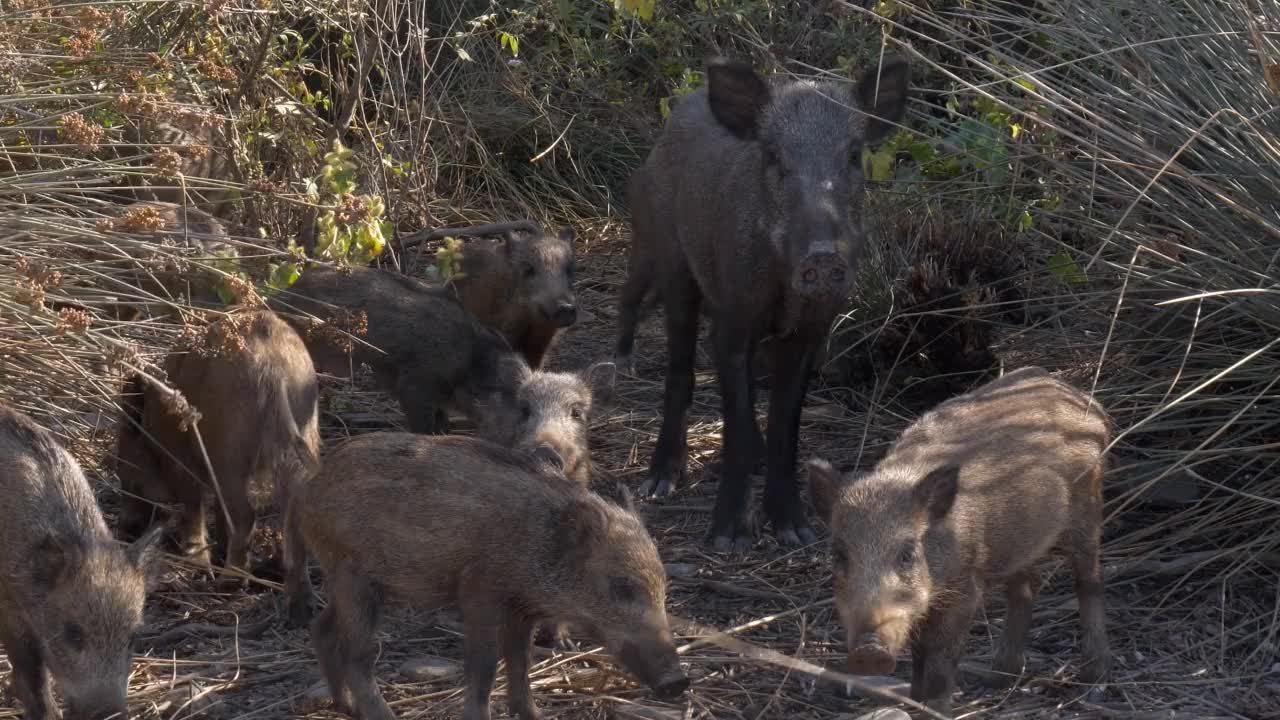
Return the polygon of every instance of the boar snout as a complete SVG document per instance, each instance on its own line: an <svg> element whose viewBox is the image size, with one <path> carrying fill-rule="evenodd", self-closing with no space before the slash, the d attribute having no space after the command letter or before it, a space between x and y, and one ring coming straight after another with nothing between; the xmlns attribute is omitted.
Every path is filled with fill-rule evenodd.
<svg viewBox="0 0 1280 720"><path fill-rule="evenodd" d="M896 666L896 653L881 637L871 631L855 637L850 636L848 646L847 668L850 673L860 675L891 675Z"/></svg>
<svg viewBox="0 0 1280 720"><path fill-rule="evenodd" d="M564 469L564 460L560 453L550 443L542 442L535 447L532 452L534 458L561 471Z"/></svg>
<svg viewBox="0 0 1280 720"><path fill-rule="evenodd" d="M690 685L690 681L681 669L674 646L669 643L664 643L657 646L651 643L642 644L634 642L625 642L618 655L622 665L652 689L659 698L670 699L678 697L686 691Z"/></svg>
<svg viewBox="0 0 1280 720"><path fill-rule="evenodd" d="M129 716L125 699L125 693L123 689L108 688L91 694L84 698L69 698L66 716L67 720L127 720Z"/></svg>
<svg viewBox="0 0 1280 720"><path fill-rule="evenodd" d="M549 320L557 327L563 328L571 326L576 322L577 316L577 307L575 302L571 300L563 300L555 304L549 315Z"/></svg>
<svg viewBox="0 0 1280 720"><path fill-rule="evenodd" d="M793 279L793 289L803 297L814 299L836 299L848 293L852 285L852 274L848 262L837 252L821 252L808 255L797 266Z"/></svg>

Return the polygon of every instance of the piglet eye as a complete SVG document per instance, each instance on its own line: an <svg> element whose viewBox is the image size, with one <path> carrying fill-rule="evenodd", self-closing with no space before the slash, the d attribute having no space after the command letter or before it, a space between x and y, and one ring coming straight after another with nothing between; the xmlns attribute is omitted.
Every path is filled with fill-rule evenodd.
<svg viewBox="0 0 1280 720"><path fill-rule="evenodd" d="M898 561L899 568L903 570L909 569L916 564L918 553L917 544L913 541L904 544L900 550Z"/></svg>
<svg viewBox="0 0 1280 720"><path fill-rule="evenodd" d="M536 273L536 269L530 265L524 267L523 272L523 276L525 279L529 279L533 278Z"/></svg>
<svg viewBox="0 0 1280 720"><path fill-rule="evenodd" d="M572 407L570 412L572 419L579 421L583 420L584 412L582 406L576 405Z"/></svg>
<svg viewBox="0 0 1280 720"><path fill-rule="evenodd" d="M532 416L532 409L530 403L522 403L520 407L521 419L525 421L529 420Z"/></svg>
<svg viewBox="0 0 1280 720"><path fill-rule="evenodd" d="M842 574L847 572L849 564L849 557L846 549L842 546L835 546L832 550L832 562L835 572Z"/></svg>
<svg viewBox="0 0 1280 720"><path fill-rule="evenodd" d="M73 622L69 622L64 625L63 633L64 641L72 648L78 651L83 647L84 641L84 635L82 627L78 624Z"/></svg>

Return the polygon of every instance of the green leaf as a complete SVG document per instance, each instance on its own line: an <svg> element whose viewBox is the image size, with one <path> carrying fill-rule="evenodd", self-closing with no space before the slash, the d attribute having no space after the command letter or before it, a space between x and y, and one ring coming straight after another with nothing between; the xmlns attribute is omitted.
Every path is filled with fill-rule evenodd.
<svg viewBox="0 0 1280 720"><path fill-rule="evenodd" d="M893 152L887 149L884 149L870 154L870 179L876 182L885 182L891 180L893 176L893 168L895 156Z"/></svg>
<svg viewBox="0 0 1280 720"><path fill-rule="evenodd" d="M509 49L513 57L518 56L519 48L519 41L517 37L509 33L503 31L499 31L500 44L504 49Z"/></svg>
<svg viewBox="0 0 1280 720"><path fill-rule="evenodd" d="M1021 78L1015 78L1014 82L1026 89L1030 91L1035 91L1037 87L1035 83L1029 79L1020 77Z"/></svg>
<svg viewBox="0 0 1280 720"><path fill-rule="evenodd" d="M470 62L474 60L473 59L466 50L459 46L454 46L455 52L460 59L466 62Z"/></svg>
<svg viewBox="0 0 1280 720"><path fill-rule="evenodd" d="M936 150L932 144L926 141L922 141L911 144L907 147L908 151L915 162L923 164L933 160L936 156Z"/></svg>
<svg viewBox="0 0 1280 720"><path fill-rule="evenodd" d="M1017 230L1020 232L1024 232L1029 230L1032 228L1034 221L1032 216L1029 211L1023 210L1020 215L1017 222Z"/></svg>
<svg viewBox="0 0 1280 720"><path fill-rule="evenodd" d="M1059 253L1048 258L1047 262L1050 272L1067 284L1076 285L1087 282L1087 278L1073 259L1065 253Z"/></svg>

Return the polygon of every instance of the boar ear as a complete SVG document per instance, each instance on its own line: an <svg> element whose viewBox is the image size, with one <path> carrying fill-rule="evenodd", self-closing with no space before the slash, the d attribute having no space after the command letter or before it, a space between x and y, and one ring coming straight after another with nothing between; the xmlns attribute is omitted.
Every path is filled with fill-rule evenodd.
<svg viewBox="0 0 1280 720"><path fill-rule="evenodd" d="M598 407L602 407L611 403L614 398L616 378L616 364L611 361L600 361L588 367L584 374L584 379L592 393L592 404Z"/></svg>
<svg viewBox="0 0 1280 720"><path fill-rule="evenodd" d="M840 475L829 462L821 458L812 458L806 464L810 496L815 513L825 523L830 523L836 495L841 481Z"/></svg>
<svg viewBox="0 0 1280 720"><path fill-rule="evenodd" d="M158 544L166 529L166 524L156 524L126 548L126 555L129 561L145 578L146 589L149 593L158 582L160 574L160 565L159 559L162 553Z"/></svg>
<svg viewBox="0 0 1280 720"><path fill-rule="evenodd" d="M720 57L715 57L708 61L707 70L708 101L712 112L717 121L737 137L744 140L754 140L757 134L760 109L767 104L770 94L768 85L747 62Z"/></svg>
<svg viewBox="0 0 1280 720"><path fill-rule="evenodd" d="M558 235L559 240L567 244L570 250L570 253L573 254L574 250L575 231L571 225L565 225L559 230Z"/></svg>
<svg viewBox="0 0 1280 720"><path fill-rule="evenodd" d="M77 544L56 537L52 534L46 534L33 548L28 560L30 579L36 591L42 593L48 593L55 589L60 583L83 558L83 551Z"/></svg>
<svg viewBox="0 0 1280 720"><path fill-rule="evenodd" d="M927 513L930 522L935 523L943 519L950 512L958 490L958 477L961 468L957 465L949 465L933 470L917 483L914 489L914 501L917 508Z"/></svg>
<svg viewBox="0 0 1280 720"><path fill-rule="evenodd" d="M860 107L870 115L867 120L865 139L868 144L874 144L889 134L904 114L910 76L910 69L907 60L899 56L885 56L879 69L878 79L875 67L869 69L863 76L856 91Z"/></svg>
<svg viewBox="0 0 1280 720"><path fill-rule="evenodd" d="M606 533L608 519L604 512L598 505L583 497L577 497L559 512L556 521L556 543L558 550L557 555L561 557L576 557L597 546Z"/></svg>

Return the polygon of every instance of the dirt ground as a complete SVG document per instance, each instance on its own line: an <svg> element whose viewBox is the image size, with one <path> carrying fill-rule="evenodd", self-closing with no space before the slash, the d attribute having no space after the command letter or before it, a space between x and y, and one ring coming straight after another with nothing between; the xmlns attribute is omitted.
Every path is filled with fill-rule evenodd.
<svg viewBox="0 0 1280 720"><path fill-rule="evenodd" d="M1078 624L1069 571L1052 564L1037 605L1024 680L1012 691L985 692L966 674L954 703L957 717L1030 718L1280 718L1280 679L1222 676L1230 655L1251 652L1275 637L1260 630L1242 645L1225 628L1267 612L1250 604L1275 592L1244 576L1230 586L1172 586L1158 578L1126 578L1107 587L1108 614L1115 658L1115 683L1093 696L1071 683L1078 660ZM278 576L245 593L221 594L188 571L174 570L148 602L148 628L141 642L131 689L135 707L150 716L231 718L338 717L312 690L322 685L307 630L290 630L282 620ZM843 637L830 600L830 578L824 543L785 553L766 535L748 557L735 561L709 553L701 544L716 486L701 479L719 444L719 404L706 351L699 356L698 387L690 417L690 483L667 502L640 505L671 576L669 610L674 616L721 629L740 628L737 637L819 665L835 665L842 659ZM659 704L586 641L578 653L539 650L534 675L535 699L547 718L852 718L877 706L869 701L848 701L787 670L702 643L683 652L694 686L681 704ZM404 718L459 718L463 700L459 673L462 646L459 628L434 614L401 607L390 611L380 633L379 683L394 711ZM593 449L605 489L615 480L634 488L642 481L659 426L665 344L659 312L639 327L636 377L620 377L617 400L610 413L593 427ZM869 465L917 409L889 407L870 414L858 403L835 402L849 393L814 387L804 412L800 458L821 454L840 466ZM615 236L608 242L580 247L578 293L584 313L553 355L553 369L576 369L610 356L615 332L616 294L625 270L625 239ZM325 439L395 426L403 420L393 403L374 392L326 382ZM1003 623L999 592L994 592L974 627L962 667L985 667ZM405 663L426 657L442 659L438 676L406 675ZM502 675L492 700L495 717L506 716ZM678 647L694 642L695 633L677 632ZM906 680L910 666L904 656L895 675ZM313 581L323 594L323 577L313 568ZM761 418L768 393L761 393Z"/></svg>

